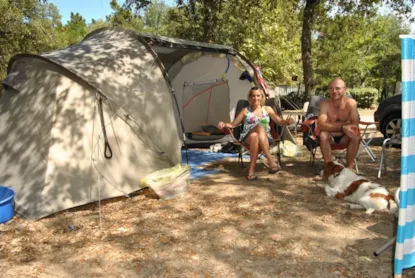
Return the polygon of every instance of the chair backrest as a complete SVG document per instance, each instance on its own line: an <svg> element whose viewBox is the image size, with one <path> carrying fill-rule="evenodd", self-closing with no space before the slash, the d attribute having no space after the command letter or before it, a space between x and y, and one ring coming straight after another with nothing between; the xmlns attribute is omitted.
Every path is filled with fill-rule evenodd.
<svg viewBox="0 0 415 278"><path fill-rule="evenodd" d="M303 105L303 109L302 109L304 114L302 115L305 116L309 106L309 102L305 102Z"/></svg>
<svg viewBox="0 0 415 278"><path fill-rule="evenodd" d="M281 115L281 109L276 99L274 98L268 98L270 99L266 99L265 105L271 107L277 114ZM271 134L274 139L279 138L279 134L281 134L283 128L279 126L271 120L270 122ZM237 104L235 112L235 117L241 112L243 108L249 106L249 102L246 100L242 99L237 102ZM241 125L234 129L233 134L233 136L238 140L243 129L243 123L242 121Z"/></svg>
<svg viewBox="0 0 415 278"><path fill-rule="evenodd" d="M271 135L274 139L280 139L280 134L282 134L283 128L283 127L277 125L275 122L270 119L270 123ZM274 112L280 116L281 116L282 112L281 108L278 104L277 100L274 98L270 98L266 100L265 105L271 107L274 111Z"/></svg>
<svg viewBox="0 0 415 278"><path fill-rule="evenodd" d="M235 118L242 110L242 109L248 106L249 106L249 104L248 100L242 99L240 100L238 100L235 112ZM242 121L241 125L234 129L233 134L234 138L238 140L239 140L241 132L242 132L243 127L243 123Z"/></svg>
<svg viewBox="0 0 415 278"><path fill-rule="evenodd" d="M311 96L309 102L306 113L305 114L305 120L309 119L313 117L318 117L319 115L320 109L320 105L321 103L325 98L321 96Z"/></svg>

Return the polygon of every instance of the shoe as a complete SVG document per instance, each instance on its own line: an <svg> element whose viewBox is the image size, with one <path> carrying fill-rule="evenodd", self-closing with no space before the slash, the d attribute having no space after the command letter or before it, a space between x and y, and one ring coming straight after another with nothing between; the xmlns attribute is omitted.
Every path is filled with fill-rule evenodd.
<svg viewBox="0 0 415 278"><path fill-rule="evenodd" d="M249 181L257 180L259 178L255 175L249 175L245 177L247 178L246 179Z"/></svg>
<svg viewBox="0 0 415 278"><path fill-rule="evenodd" d="M281 168L280 165L276 164L275 166L271 167L269 171L268 172L269 174L273 174L278 172L278 170L279 172Z"/></svg>

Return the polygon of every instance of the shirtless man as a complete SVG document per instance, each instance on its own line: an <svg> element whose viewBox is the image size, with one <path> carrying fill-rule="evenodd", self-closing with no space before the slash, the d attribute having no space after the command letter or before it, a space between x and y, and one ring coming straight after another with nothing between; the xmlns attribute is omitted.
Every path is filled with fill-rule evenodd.
<svg viewBox="0 0 415 278"><path fill-rule="evenodd" d="M323 101L320 106L320 112L318 120L318 124L320 131L319 135L320 141L320 147L325 163L332 161L332 152L330 144L344 144L348 143L347 152L347 168L353 169L354 160L359 149L360 139L358 127L359 119L356 101L353 99L346 96L345 95L347 89L345 81L339 77L329 82L330 98Z"/></svg>

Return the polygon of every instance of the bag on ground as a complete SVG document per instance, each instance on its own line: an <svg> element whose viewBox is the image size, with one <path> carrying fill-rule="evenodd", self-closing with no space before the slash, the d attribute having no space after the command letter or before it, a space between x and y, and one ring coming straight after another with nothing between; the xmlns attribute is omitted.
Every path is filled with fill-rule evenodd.
<svg viewBox="0 0 415 278"><path fill-rule="evenodd" d="M288 140L284 140L282 143L282 155L285 157L296 157L301 156L301 150L299 146Z"/></svg>
<svg viewBox="0 0 415 278"><path fill-rule="evenodd" d="M147 176L141 180L141 184L150 188L162 199L166 200L176 198L181 196L187 192L188 186L189 181L191 173L191 169L189 165L177 164L176 166L169 168L160 170L153 173Z"/></svg>

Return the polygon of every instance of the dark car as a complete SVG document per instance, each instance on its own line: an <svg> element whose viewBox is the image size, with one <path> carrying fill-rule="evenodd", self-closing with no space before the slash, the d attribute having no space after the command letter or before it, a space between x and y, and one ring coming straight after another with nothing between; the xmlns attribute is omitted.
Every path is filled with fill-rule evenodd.
<svg viewBox="0 0 415 278"><path fill-rule="evenodd" d="M374 114L374 120L379 123L379 129L384 136L386 138L401 139L401 135L402 101L402 96L403 95L399 94L385 99L380 102L376 111Z"/></svg>

